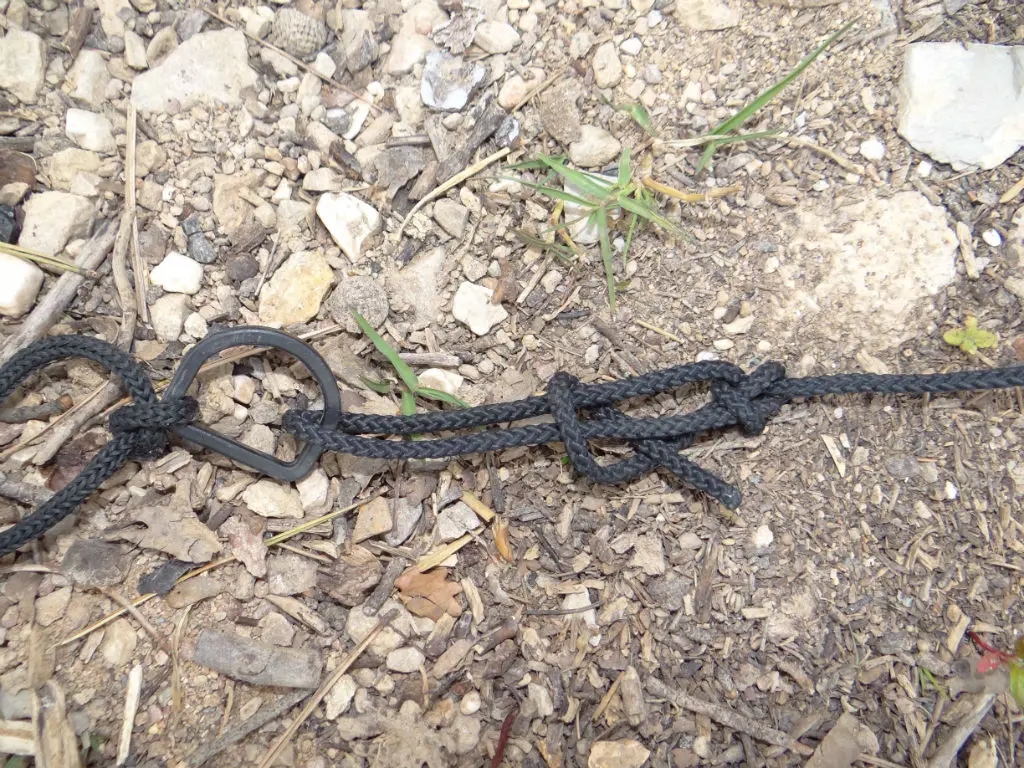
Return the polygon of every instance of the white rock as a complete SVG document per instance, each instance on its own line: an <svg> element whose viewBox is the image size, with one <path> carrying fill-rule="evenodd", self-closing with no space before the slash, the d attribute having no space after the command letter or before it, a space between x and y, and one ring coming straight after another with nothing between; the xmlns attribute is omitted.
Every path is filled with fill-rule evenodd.
<svg viewBox="0 0 1024 768"><path fill-rule="evenodd" d="M27 260L5 253L0 253L0 314L10 317L20 317L32 307L42 285L44 275L41 269Z"/></svg>
<svg viewBox="0 0 1024 768"><path fill-rule="evenodd" d="M593 211L592 207L569 201L564 202L565 219L569 226L569 230L575 242L582 245L593 245L599 242L600 234L598 225L596 221L591 221L589 215ZM585 198L585 192L565 178L563 182L564 190L570 194ZM600 174L587 174L599 182L609 181L615 183L614 178Z"/></svg>
<svg viewBox="0 0 1024 768"><path fill-rule="evenodd" d="M145 43L139 35L130 30L126 30L124 38L125 42L125 61L129 67L138 70L145 70L148 66L148 61Z"/></svg>
<svg viewBox="0 0 1024 768"><path fill-rule="evenodd" d="M180 45L158 66L138 76L133 80L131 100L141 110L168 112L173 114L201 103L223 104L230 106L240 105L244 89L257 86L258 76L249 66L246 39L242 32L233 29L197 33Z"/></svg>
<svg viewBox="0 0 1024 768"><path fill-rule="evenodd" d="M53 256L57 256L71 239L87 236L95 215L95 208L89 200L80 196L58 191L50 191L32 195L24 206L25 217L18 245Z"/></svg>
<svg viewBox="0 0 1024 768"><path fill-rule="evenodd" d="M614 42L610 41L601 45L594 54L593 65L596 85L600 88L610 88L615 86L622 80L623 68Z"/></svg>
<svg viewBox="0 0 1024 768"><path fill-rule="evenodd" d="M266 324L280 327L305 322L315 317L320 308L322 300L333 283L334 275L324 255L318 251L301 251L290 256L275 273L261 292L258 313L261 321Z"/></svg>
<svg viewBox="0 0 1024 768"><path fill-rule="evenodd" d="M634 554L629 563L633 567L640 567L648 576L655 576L664 574L667 567L660 535L656 534L639 536L634 546Z"/></svg>
<svg viewBox="0 0 1024 768"><path fill-rule="evenodd" d="M411 71L415 65L424 61L428 53L435 51L436 47L427 35L401 32L392 39L391 43L392 47L385 66L386 73L394 75L405 74Z"/></svg>
<svg viewBox="0 0 1024 768"><path fill-rule="evenodd" d="M186 318L183 325L183 329L185 333L193 338L198 339L205 338L209 331L208 323L204 317L197 312L192 312Z"/></svg>
<svg viewBox="0 0 1024 768"><path fill-rule="evenodd" d="M477 713L482 707L481 697L478 691L470 691L462 698L459 704L459 711L464 715L471 715Z"/></svg>
<svg viewBox="0 0 1024 768"><path fill-rule="evenodd" d="M569 147L570 160L575 164L585 168L601 166L610 162L617 158L621 150L621 144L612 134L600 127L585 124L581 129L581 137L576 141L571 143Z"/></svg>
<svg viewBox="0 0 1024 768"><path fill-rule="evenodd" d="M312 170L304 176L302 186L304 190L315 193L332 191L336 191L340 189L342 185L342 177L335 171L331 168L325 166L320 168Z"/></svg>
<svg viewBox="0 0 1024 768"><path fill-rule="evenodd" d="M760 525L755 531L751 540L754 547L758 550L764 550L771 546L774 540L774 535L771 529L768 525Z"/></svg>
<svg viewBox="0 0 1024 768"><path fill-rule="evenodd" d="M44 82L46 66L46 48L42 39L34 33L12 27L0 41L0 89L8 90L20 101L27 104L35 103L39 92Z"/></svg>
<svg viewBox="0 0 1024 768"><path fill-rule="evenodd" d="M588 758L587 768L639 768L647 763L650 753L640 742L630 739L623 739L615 741L597 741L592 744Z"/></svg>
<svg viewBox="0 0 1024 768"><path fill-rule="evenodd" d="M186 317L189 313L189 301L186 295L168 293L157 300L150 306L151 325L158 339L165 341L177 341L181 335Z"/></svg>
<svg viewBox="0 0 1024 768"><path fill-rule="evenodd" d="M643 45L641 39L634 37L630 37L621 43L620 50L627 55L632 56L637 56L641 52Z"/></svg>
<svg viewBox="0 0 1024 768"><path fill-rule="evenodd" d="M151 281L168 292L193 295L199 291L202 283L203 275L203 266L187 256L171 250L158 265L151 270L150 275Z"/></svg>
<svg viewBox="0 0 1024 768"><path fill-rule="evenodd" d="M463 377L454 371L436 368L431 368L425 370L418 375L420 385L430 388L436 389L454 396L463 383Z"/></svg>
<svg viewBox="0 0 1024 768"><path fill-rule="evenodd" d="M330 720L334 720L346 711L349 707L358 687L351 675L345 674L332 687L325 698L326 717Z"/></svg>
<svg viewBox="0 0 1024 768"><path fill-rule="evenodd" d="M337 69L337 65L331 57L324 52L320 52L316 57L313 64L313 69L319 74L325 77L329 78L333 77Z"/></svg>
<svg viewBox="0 0 1024 768"><path fill-rule="evenodd" d="M396 649L388 654L386 658L386 666L392 671L405 674L412 673L418 671L425 661L425 655L418 649L411 646Z"/></svg>
<svg viewBox="0 0 1024 768"><path fill-rule="evenodd" d="M755 319L753 315L744 316L738 317L729 323L723 325L724 331L730 335L739 335L747 333L753 324Z"/></svg>
<svg viewBox="0 0 1024 768"><path fill-rule="evenodd" d="M494 21L485 21L478 25L475 32L474 43L484 50L487 54L498 54L510 52L520 40L520 36L514 27L504 22Z"/></svg>
<svg viewBox="0 0 1024 768"><path fill-rule="evenodd" d="M272 518L302 518L304 514L299 494L292 486L283 484L269 479L262 479L246 488L242 495L242 500L251 511L263 517Z"/></svg>
<svg viewBox="0 0 1024 768"><path fill-rule="evenodd" d="M481 527L482 522L478 515L464 502L459 501L447 506L437 517L436 534L443 540L447 542L455 540L469 531L475 530Z"/></svg>
<svg viewBox="0 0 1024 768"><path fill-rule="evenodd" d="M921 305L955 280L958 240L948 225L945 209L932 205L918 191L900 192L887 199L867 190L863 200L843 207L842 215L830 207L819 210L798 210L798 229L790 235L793 257L776 271L785 299L777 309L777 326L783 338L807 333L816 321L827 322L830 329L847 334L850 344L859 340L876 351L926 333L930 318Z"/></svg>
<svg viewBox="0 0 1024 768"><path fill-rule="evenodd" d="M693 31L699 31L720 30L736 26L739 22L740 14L727 0L676 0L676 18L685 27Z"/></svg>
<svg viewBox="0 0 1024 768"><path fill-rule="evenodd" d="M418 254L403 268L388 275L387 285L389 298L397 311L410 311L414 315L411 324L414 329L421 329L435 321L442 305L439 287L445 260L445 251L439 247L426 250Z"/></svg>
<svg viewBox="0 0 1024 768"><path fill-rule="evenodd" d="M897 125L898 132L917 149L930 155L934 160L950 163L956 171L971 167L994 168L1014 154L1024 142L1024 78L1019 74L1024 67L1024 46L1006 46L928 42L907 45L903 75L899 87L901 99Z"/></svg>
<svg viewBox="0 0 1024 768"><path fill-rule="evenodd" d="M328 230L335 242L354 263L359 260L362 246L366 239L380 231L382 221L380 215L374 207L347 193L329 193L321 196L317 203L316 212L318 217Z"/></svg>
<svg viewBox="0 0 1024 768"><path fill-rule="evenodd" d="M433 217L446 232L456 238L461 238L464 234L469 215L469 209L458 203L445 197L435 202L433 210Z"/></svg>
<svg viewBox="0 0 1024 768"><path fill-rule="evenodd" d="M467 325L473 333L479 336L484 336L495 326L508 318L508 312L499 304L492 304L490 301L493 291L483 286L467 282L463 282L458 289L454 297L452 311L455 319Z"/></svg>
<svg viewBox="0 0 1024 768"><path fill-rule="evenodd" d="M981 237L985 243L994 248L999 247L1002 243L1002 237L998 231L990 228L983 231Z"/></svg>
<svg viewBox="0 0 1024 768"><path fill-rule="evenodd" d="M860 144L859 151L860 155L867 160L876 162L882 160L885 155L885 145L878 139L873 137L864 141Z"/></svg>
<svg viewBox="0 0 1024 768"><path fill-rule="evenodd" d="M112 154L118 149L114 138L110 121L101 114L80 109L69 108L66 115L66 135L80 147L84 149L106 154Z"/></svg>
<svg viewBox="0 0 1024 768"><path fill-rule="evenodd" d="M99 51L90 49L81 50L65 79L65 85L71 97L85 103L94 108L100 107L106 99L105 94L107 86L110 80L105 60Z"/></svg>
<svg viewBox="0 0 1024 768"><path fill-rule="evenodd" d="M330 484L330 480L324 470L317 468L303 479L296 482L296 488L299 494L301 503L304 510L314 509L320 507L327 501Z"/></svg>

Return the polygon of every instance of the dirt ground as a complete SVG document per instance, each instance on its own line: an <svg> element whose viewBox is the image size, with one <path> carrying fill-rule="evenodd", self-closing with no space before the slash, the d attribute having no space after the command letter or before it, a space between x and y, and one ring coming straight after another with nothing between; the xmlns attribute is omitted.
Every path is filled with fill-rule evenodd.
<svg viewBox="0 0 1024 768"><path fill-rule="evenodd" d="M1003 685L972 675L979 656L967 630L1008 651L1022 626L1021 401L1017 391L936 397L833 397L787 405L759 437L729 430L703 438L685 454L741 489L744 502L733 512L660 472L619 488L595 485L571 472L560 444L436 462L384 462L326 454L314 483L278 495L253 473L199 449L126 467L56 532L4 560L0 604L0 712L7 726L41 716L53 723L48 748L72 730L88 765L114 765L133 674L142 676L126 765L189 766L219 736L231 743L205 765L258 766L307 699L343 662L352 666L285 744L272 765L341 766L871 766L1021 765L1021 712ZM999 200L1024 174L1020 153L990 172L918 171L926 158L896 133L897 91L906 44L918 40L1024 44L1024 6L1011 0L969 3L950 15L940 2L797 0L739 1L739 24L714 31L687 31L670 3L559 0L485 8L522 34L507 54L466 53L504 72L472 96L465 113L520 74L529 97L516 112L521 142L447 193L469 216L456 238L420 212L398 238L419 172L392 186L354 173L340 153L316 157L384 219L353 260L309 212L307 230L286 235L280 203L257 182L241 219L268 202L277 217L246 250L212 187L253 167L234 128L251 109L260 145L278 147L297 200L314 204L322 190L301 189L315 141L290 140L279 128L297 98L248 39L248 56L269 98L230 108L141 117L140 137L162 147L167 160L140 179L140 248L148 269L188 243L180 224L193 209L217 255L188 302L197 319L169 340L138 319L134 350L159 380L170 374L198 328L261 322L259 298L295 251L326 252L339 298L348 280L366 277L383 296L379 331L401 352L458 358L412 366L461 372L458 395L473 405L535 394L557 370L594 383L714 356L750 370L766 360L783 361L792 376L862 371L920 373L1017 363L1022 308L1003 283L1023 268L1011 237L1021 199ZM694 203L659 197L664 213L690 235L673 239L649 226L636 234L612 315L597 245L569 264L521 244L515 230L542 231L555 203L507 180L512 162L566 151L540 113L545 92L570 80L577 88L581 123L605 128L665 185L699 193L736 185L739 191ZM792 298L829 270L812 233L857 225L863 202L918 194L971 231L984 270L970 281L958 256L952 283L895 313L847 314L842 301L794 316ZM271 439L286 407L316 407L317 390L286 358L271 354L243 359L203 380L198 392L205 419L250 442ZM333 313L330 297L288 331L310 334L341 380L346 408L397 414L398 396L374 394L359 377L397 378L366 338ZM44 463L35 461L43 421L3 426L5 479L52 490L68 480L107 436L99 416ZM719 149L710 173L696 174L699 148L669 144L701 135L784 75L843 22L853 28L747 127L781 134ZM110 262L104 262L52 328L114 338L123 316ZM63 111L72 105L57 73L36 105L7 104L38 165L64 147ZM126 86L95 110L111 116L119 146L98 169L95 226L122 216ZM419 71L390 73L383 53L357 75L341 68L334 79L359 93L383 89L365 131L409 92L419 100ZM399 574L465 532L466 493L499 516L471 534L419 598ZM195 566L233 554L237 557L98 628L94 625L140 595L139 581L174 557ZM507 318L478 335L451 314L455 291L467 280L502 291ZM21 405L69 396L78 404L105 382L97 368L69 364L35 379ZM237 662L278 673L277 684L256 684L216 667L232 663L213 630L295 656ZM153 11L124 3L120 19L148 42L161 28L187 23L189 4L158 0ZM643 41L617 87L599 89L592 61L601 42ZM998 346L970 359L941 336L971 315L1000 338ZM704 387L629 404L632 414L682 413L707 400ZM437 253L436 312L421 324L408 287ZM28 2L26 20L60 61L62 33L46 26L59 4ZM268 550L258 540L370 497L381 497ZM394 44L411 4L381 3L368 9ZM102 2L86 42L111 62L123 56L102 28ZM644 103L657 136L650 136L616 104ZM422 133L430 118L401 116L406 134L386 129L379 142ZM389 608L398 616L351 660L348 656ZM355 103L328 82L314 98L350 109ZM258 271L237 281L228 262L249 253ZM4 765L76 765L51 753L50 761L13 756ZM872 137L885 145L884 158L868 160L857 149ZM0 502L9 523L29 509L15 496ZM252 405L241 407L239 376L255 384ZM595 455L615 459L629 449L601 443ZM578 31L590 30L596 44L578 56ZM467 163L498 151L489 135ZM277 436L278 456L294 455L294 440ZM233 1L217 11L244 27ZM158 199L141 204L145 183L158 185ZM979 239L990 228L1001 234L998 247ZM964 745L952 763L940 760L951 745ZM741 333L723 328L751 316ZM172 294L148 290L151 305ZM369 316L365 297L350 300Z"/></svg>

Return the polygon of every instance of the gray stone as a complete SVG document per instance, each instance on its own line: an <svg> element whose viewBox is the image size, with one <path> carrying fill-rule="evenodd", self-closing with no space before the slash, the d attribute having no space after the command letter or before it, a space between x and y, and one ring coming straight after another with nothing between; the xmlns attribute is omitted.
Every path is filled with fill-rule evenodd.
<svg viewBox="0 0 1024 768"><path fill-rule="evenodd" d="M365 10L347 8L342 11L341 16L343 23L341 35L341 43L346 57L346 66L352 74L360 71L376 61L379 55L379 47L371 18L369 12Z"/></svg>
<svg viewBox="0 0 1024 768"><path fill-rule="evenodd" d="M126 30L125 35L125 61L128 66L137 70L145 70L149 65L144 41L139 35L130 30Z"/></svg>
<svg viewBox="0 0 1024 768"><path fill-rule="evenodd" d="M200 103L222 104L232 106L240 105L242 91L258 84L257 74L248 66L248 54L245 35L238 30L227 29L197 34L182 44L158 66L136 77L132 85L132 102L141 110L168 112L174 114Z"/></svg>
<svg viewBox="0 0 1024 768"><path fill-rule="evenodd" d="M433 210L433 216L442 229L455 238L462 238L469 218L469 210L463 205L447 198L443 198L435 202Z"/></svg>
<svg viewBox="0 0 1024 768"><path fill-rule="evenodd" d="M269 557L267 563L268 569L266 580L271 594L280 595L292 595L299 594L309 591L316 585L317 575L317 566L316 561L297 555L289 553Z"/></svg>
<svg viewBox="0 0 1024 768"><path fill-rule="evenodd" d="M486 68L477 63L450 56L442 52L434 51L427 55L421 83L421 98L427 106L442 111L454 112L463 109L468 102L472 92L482 84L487 74Z"/></svg>
<svg viewBox="0 0 1024 768"><path fill-rule="evenodd" d="M180 294L168 294L154 301L150 307L150 323L158 338L164 341L176 341L182 332L185 319L190 311L188 295Z"/></svg>
<svg viewBox="0 0 1024 768"><path fill-rule="evenodd" d="M937 161L950 163L957 171L972 167L992 169L1005 161L1024 144L1024 82L1020 74L1024 66L1024 46L1006 46L926 42L907 46L902 79L899 88L901 97L897 125L898 132L918 150L926 153Z"/></svg>
<svg viewBox="0 0 1024 768"><path fill-rule="evenodd" d="M436 533L439 538L446 542L455 540L469 531L476 530L481 527L482 521L470 507L463 502L458 501L444 509L437 517Z"/></svg>
<svg viewBox="0 0 1024 768"><path fill-rule="evenodd" d="M163 63L178 47L178 40L177 33L174 26L170 25L159 30L153 37L147 47L146 51L147 59L151 67L156 67Z"/></svg>
<svg viewBox="0 0 1024 768"><path fill-rule="evenodd" d="M615 86L622 80L623 68L614 43L610 41L601 45L594 54L593 65L596 85L600 88L611 88Z"/></svg>
<svg viewBox="0 0 1024 768"><path fill-rule="evenodd" d="M350 705L358 687L351 675L345 674L338 680L325 697L325 713L328 720L335 720L347 710Z"/></svg>
<svg viewBox="0 0 1024 768"><path fill-rule="evenodd" d="M390 652L386 658L386 665L388 669L394 672L405 674L413 673L419 670L424 663L425 657L423 653L417 648L410 646L406 646Z"/></svg>
<svg viewBox="0 0 1024 768"><path fill-rule="evenodd" d="M16 28L10 28L5 36L0 39L0 89L6 89L20 101L27 104L34 104L44 81L46 66L46 49L43 41L37 34Z"/></svg>
<svg viewBox="0 0 1024 768"><path fill-rule="evenodd" d="M474 43L489 54L500 54L510 52L520 40L520 36L516 29L506 22L492 21L485 21L476 27Z"/></svg>
<svg viewBox="0 0 1024 768"><path fill-rule="evenodd" d="M445 251L441 248L432 248L416 255L405 267L390 274L387 281L387 286L391 303L399 311L413 312L412 325L414 329L423 328L435 321L441 308L441 297L439 291L440 281L445 262Z"/></svg>
<svg viewBox="0 0 1024 768"><path fill-rule="evenodd" d="M72 596L72 587L66 586L54 590L48 594L36 599L35 604L35 620L41 627L48 627L63 617Z"/></svg>
<svg viewBox="0 0 1024 768"><path fill-rule="evenodd" d="M119 545L91 539L75 539L70 546L61 563L62 572L74 583L92 587L107 587L122 583L128 571L129 562L124 549Z"/></svg>
<svg viewBox="0 0 1024 768"><path fill-rule="evenodd" d="M345 279L339 284L327 301L327 308L332 318L338 323L343 324L347 333L360 334L361 331L353 316L353 311L357 312L375 329L379 329L387 319L389 308L388 300L383 285L377 280L368 276L354 276Z"/></svg>
<svg viewBox="0 0 1024 768"><path fill-rule="evenodd" d="M79 174L96 174L100 167L100 157L96 153L74 147L68 147L42 160L41 165L43 171L49 179L51 188L68 192Z"/></svg>
<svg viewBox="0 0 1024 768"><path fill-rule="evenodd" d="M541 95L538 110L544 129L558 141L564 144L569 144L579 139L581 135L581 118L577 104L580 94L579 84L574 79L566 79L550 88L547 92Z"/></svg>
<svg viewBox="0 0 1024 768"><path fill-rule="evenodd" d="M324 663L319 653L311 649L280 648L242 637L232 632L208 629L203 629L197 639L192 661L234 679L254 685L296 688L313 688L319 685Z"/></svg>
<svg viewBox="0 0 1024 768"><path fill-rule="evenodd" d="M263 517L286 518L300 519L304 515L299 493L290 485L286 485L270 479L262 479L247 488L242 495L242 500L251 511Z"/></svg>

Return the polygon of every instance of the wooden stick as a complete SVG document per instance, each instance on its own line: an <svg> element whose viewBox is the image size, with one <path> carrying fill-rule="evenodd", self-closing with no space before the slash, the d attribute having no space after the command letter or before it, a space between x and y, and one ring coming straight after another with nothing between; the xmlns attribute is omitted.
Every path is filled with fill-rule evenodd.
<svg viewBox="0 0 1024 768"><path fill-rule="evenodd" d="M42 338L75 297L78 290L86 280L83 276L72 273L64 273L56 282L54 286L27 317L18 330L10 337L0 353L0 364L6 363L14 354L32 342ZM110 252L114 244L117 228L111 220L101 225L99 229L85 245L76 264L88 270L96 270Z"/></svg>
<svg viewBox="0 0 1024 768"><path fill-rule="evenodd" d="M388 611L377 623L366 636L327 679L305 705L299 714L273 744L259 764L258 768L269 768L277 757L301 726L312 714L315 709L345 673L350 669L352 665L381 631L389 625L398 611Z"/></svg>
<svg viewBox="0 0 1024 768"><path fill-rule="evenodd" d="M134 279L137 316L144 322L149 322L149 315L146 292L147 268L140 255L138 227L136 181L136 168L137 110L134 104L129 102L127 113L127 131L125 185L125 205L127 210L131 212L131 260Z"/></svg>
<svg viewBox="0 0 1024 768"><path fill-rule="evenodd" d="M115 766L123 766L131 755L131 738L140 699L143 676L143 668L141 664L136 664L132 669L128 677L127 691L125 701L124 716L120 735Z"/></svg>
<svg viewBox="0 0 1024 768"><path fill-rule="evenodd" d="M997 695L991 692L979 695L972 710L955 726L949 736L939 747L928 763L926 768L948 768L953 765L960 750L973 733L992 707Z"/></svg>
<svg viewBox="0 0 1024 768"><path fill-rule="evenodd" d="M704 715L740 733L744 733L762 742L787 748L805 756L813 755L813 750L791 738L788 734L742 716L731 709L696 698L682 691L670 689L660 679L649 677L646 686L651 695L668 701L679 708Z"/></svg>
<svg viewBox="0 0 1024 768"><path fill-rule="evenodd" d="M188 765L192 768L199 768L216 756L253 732L274 720L289 710L311 694L308 689L300 689L288 693L281 696L265 707L261 707L256 714L230 729L198 751L189 760Z"/></svg>

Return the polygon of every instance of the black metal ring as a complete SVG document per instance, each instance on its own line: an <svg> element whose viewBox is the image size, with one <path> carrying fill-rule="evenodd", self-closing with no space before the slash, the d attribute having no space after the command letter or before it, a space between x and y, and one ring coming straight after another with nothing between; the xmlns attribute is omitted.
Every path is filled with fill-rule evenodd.
<svg viewBox="0 0 1024 768"><path fill-rule="evenodd" d="M324 405L320 425L330 429L337 425L341 412L341 398L337 383L327 363L319 353L308 344L282 331L253 326L217 330L198 343L184 355L166 391L168 397L184 396L201 367L208 360L228 348L242 346L255 346L279 349L290 354L307 367L323 393ZM299 480L308 474L323 451L321 447L308 442L292 462L284 462L271 455L252 448L201 425L192 424L174 428L175 433L182 438L219 453L237 462L276 479L289 482Z"/></svg>

